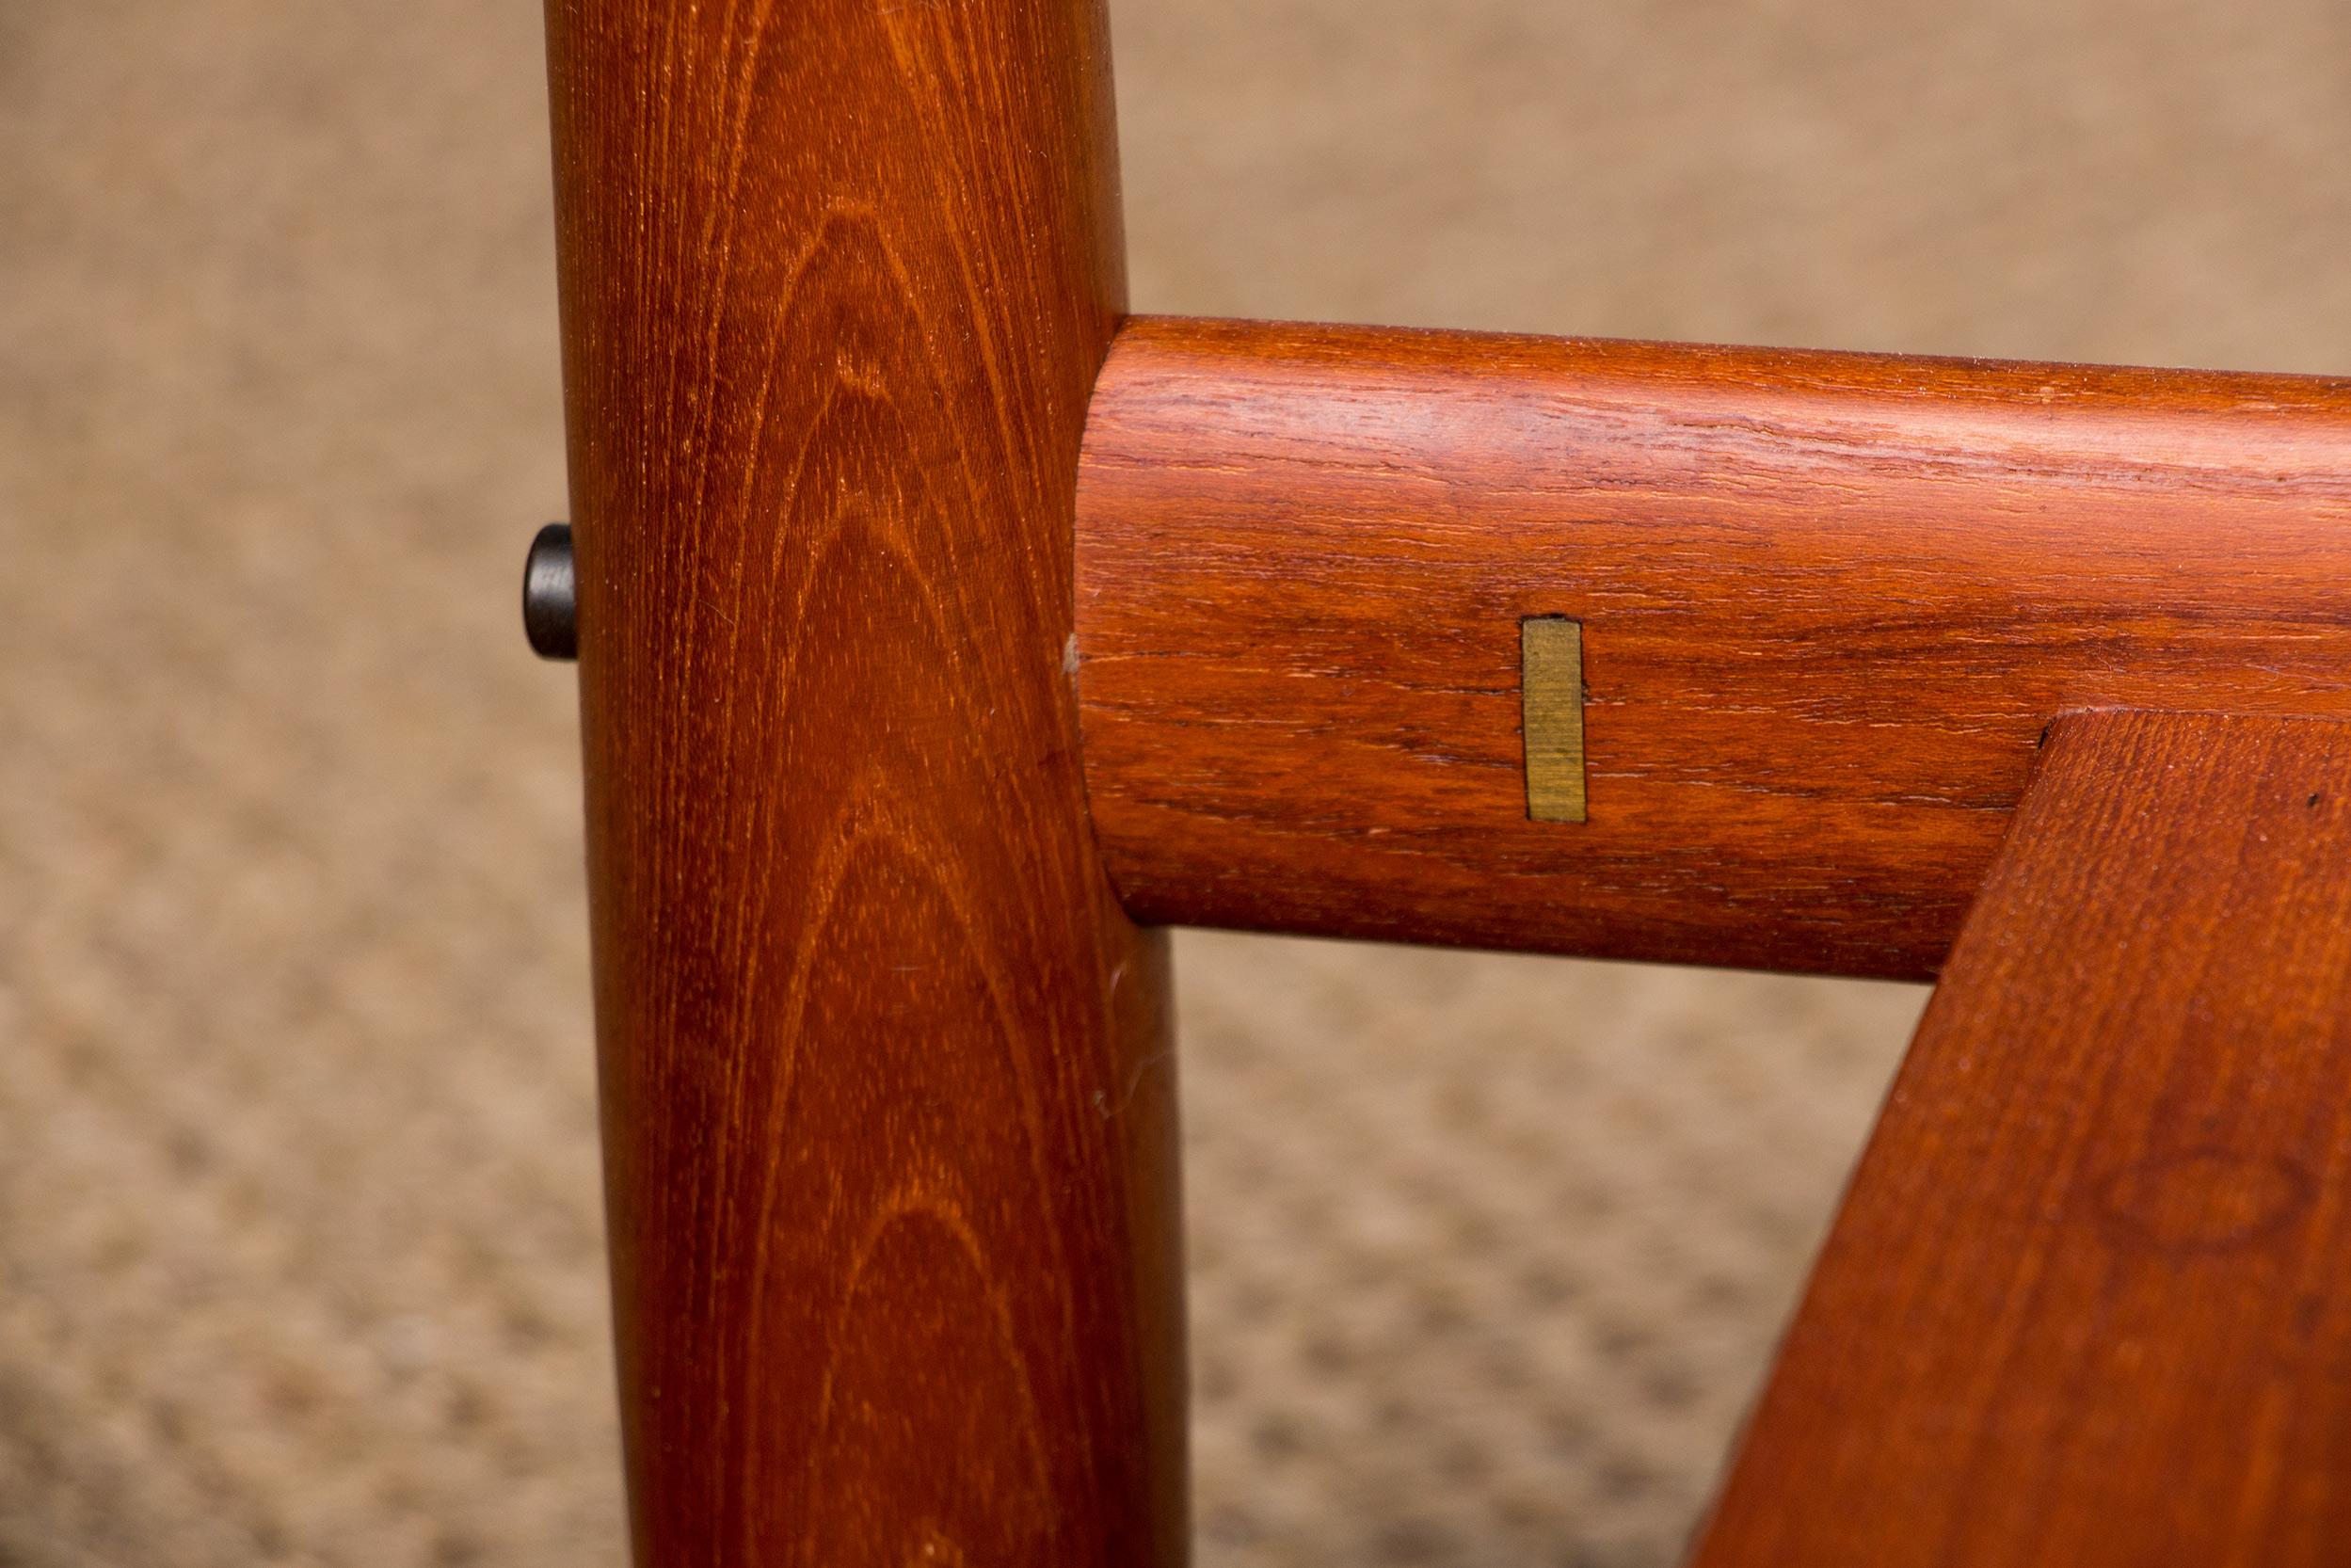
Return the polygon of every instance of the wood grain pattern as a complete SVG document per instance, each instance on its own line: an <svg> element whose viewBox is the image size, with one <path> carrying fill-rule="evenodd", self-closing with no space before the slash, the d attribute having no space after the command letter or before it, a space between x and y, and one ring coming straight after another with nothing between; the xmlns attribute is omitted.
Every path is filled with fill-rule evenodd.
<svg viewBox="0 0 2351 1568"><path fill-rule="evenodd" d="M1123 302L1105 28L1099 0L967 0L959 5L557 0L549 5L600 1055L625 1422L639 1561L649 1564L1172 1563L1184 1555L1183 1369L1164 949L1119 913L1086 827L1069 674L1071 493L1088 392Z"/></svg>
<svg viewBox="0 0 2351 1568"><path fill-rule="evenodd" d="M1143 318L1124 328L1095 395L1079 492L1079 625L1087 782L1108 864L1131 910L1145 920L1766 968L1921 977L1937 969L1999 841L2045 725L2066 708L2112 705L2351 715L2351 381ZM1527 821L1516 671L1520 619L1543 614L1582 621L1589 822L1574 826Z"/></svg>
<svg viewBox="0 0 2351 1568"><path fill-rule="evenodd" d="M1702 1568L1791 1564L1996 1568L2341 1563L2351 1545L2351 727L2337 722L2107 712L2061 720L1892 1092L1697 1560Z"/></svg>

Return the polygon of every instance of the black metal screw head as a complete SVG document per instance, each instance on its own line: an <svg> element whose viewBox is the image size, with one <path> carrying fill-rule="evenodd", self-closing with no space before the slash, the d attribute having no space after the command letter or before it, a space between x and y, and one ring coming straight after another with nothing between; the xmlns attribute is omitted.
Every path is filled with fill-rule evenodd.
<svg viewBox="0 0 2351 1568"><path fill-rule="evenodd" d="M570 661L577 658L576 597L575 568L570 526L557 521L542 527L532 541L526 560L522 596L523 624L531 648L544 660Z"/></svg>

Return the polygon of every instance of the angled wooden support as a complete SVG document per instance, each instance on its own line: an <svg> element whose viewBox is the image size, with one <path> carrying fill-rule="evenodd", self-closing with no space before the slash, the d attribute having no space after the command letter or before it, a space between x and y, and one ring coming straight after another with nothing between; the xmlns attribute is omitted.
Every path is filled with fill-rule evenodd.
<svg viewBox="0 0 2351 1568"><path fill-rule="evenodd" d="M1163 945L1122 914L1100 870L1082 799L1069 678L1072 487L1088 392L1123 302L1104 23L1098 0L697 5L685 0L552 0L549 8L602 1090L622 1399L639 1563L703 1568L925 1563L1144 1564L1178 1560L1186 1534L1181 1308Z"/></svg>
<svg viewBox="0 0 2351 1568"><path fill-rule="evenodd" d="M1827 1568L2135 1568L2148 1564L2331 1565L2351 1543L2351 724L2106 712L2059 723L1888 1100L1697 1560L1700 1568L1804 1564Z"/></svg>

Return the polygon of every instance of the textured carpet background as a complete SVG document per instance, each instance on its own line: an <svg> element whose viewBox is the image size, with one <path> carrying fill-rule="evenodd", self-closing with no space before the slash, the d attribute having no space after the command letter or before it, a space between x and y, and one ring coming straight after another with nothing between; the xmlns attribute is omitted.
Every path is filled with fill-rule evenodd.
<svg viewBox="0 0 2351 1568"><path fill-rule="evenodd" d="M617 1564L620 1537L600 1252L570 685L522 652L513 586L530 529L564 509L538 21L528 0L8 0L0 6L0 1565ZM1115 9L1135 301L1152 309L2341 371L2351 367L2351 13L2337 0L1996 0L1965 8L1840 1L1119 0ZM1199 936L1180 942L1196 1349L1198 1507L1205 1563L1638 1564L1669 1560L1693 1521L1922 994L1893 988Z"/></svg>

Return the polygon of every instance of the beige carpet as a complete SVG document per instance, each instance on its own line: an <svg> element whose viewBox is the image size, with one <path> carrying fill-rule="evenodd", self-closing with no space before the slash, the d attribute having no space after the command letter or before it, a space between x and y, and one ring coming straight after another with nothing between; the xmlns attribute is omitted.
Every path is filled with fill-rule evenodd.
<svg viewBox="0 0 2351 1568"><path fill-rule="evenodd" d="M537 20L528 0L12 0L0 7L0 1565L616 1564L621 1555L597 1194L569 680L524 656L512 600L522 544L563 502ZM2351 10L2336 0L1997 0L1978 7L1662 0L1133 0L1116 8L1135 296L1143 308L2338 370L2351 368ZM1664 1563L1689 1529L1921 996L1915 990L1204 936L1181 942L1197 1379L1197 1499L1206 1565Z"/></svg>

